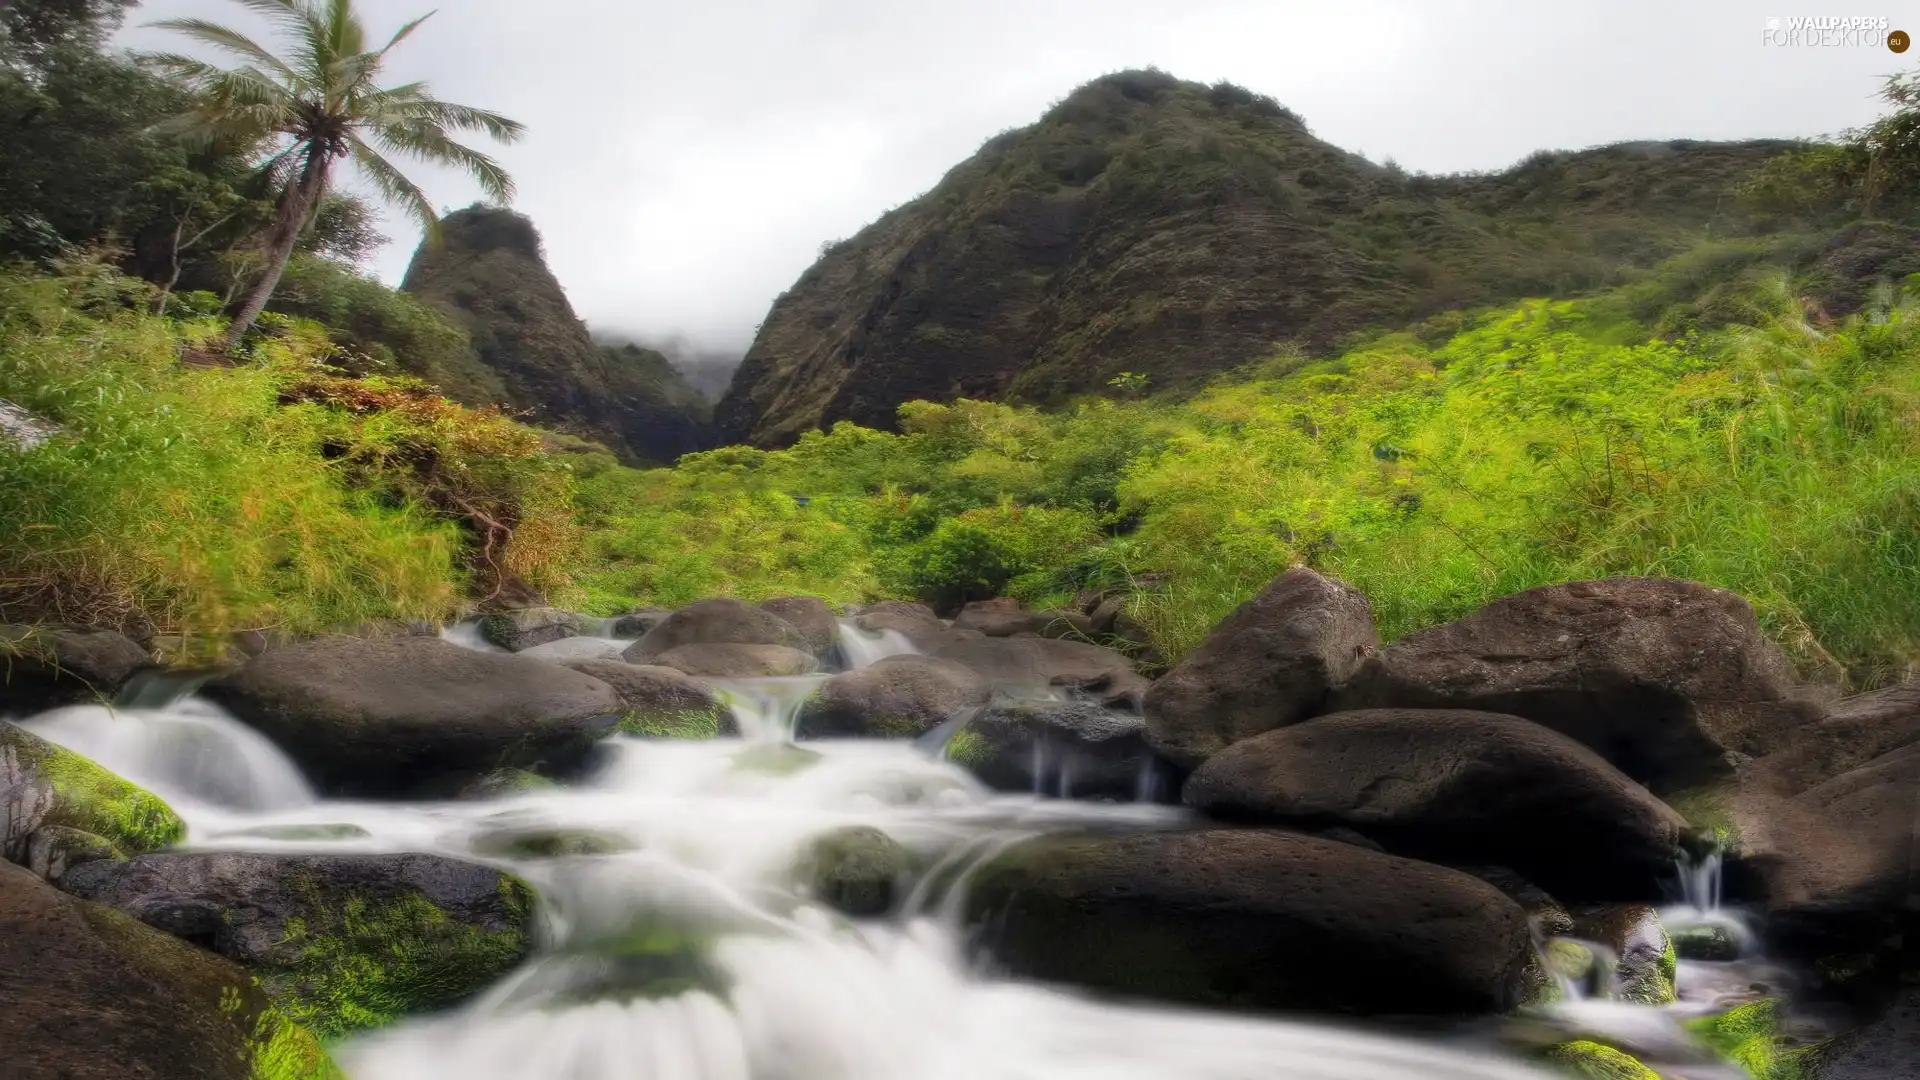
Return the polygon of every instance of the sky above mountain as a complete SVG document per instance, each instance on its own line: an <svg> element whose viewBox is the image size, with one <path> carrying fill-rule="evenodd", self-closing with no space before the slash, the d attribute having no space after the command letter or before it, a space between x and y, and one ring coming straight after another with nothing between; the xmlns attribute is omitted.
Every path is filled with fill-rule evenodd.
<svg viewBox="0 0 1920 1080"><path fill-rule="evenodd" d="M1878 78L1913 63L1878 46L1766 44L1764 22L1797 14L1755 2L1603 0L1555 3L1449 0L1180 0L709 0L696 4L648 0L456 0L394 53L395 81L426 78L443 98L499 110L530 125L527 139L498 153L520 183L516 205L542 228L550 261L579 313L597 328L718 349L743 349L774 298L830 243L924 190L996 132L1028 123L1077 85L1112 70L1152 66L1197 82L1228 80L1274 97L1303 117L1317 136L1371 158L1430 173L1504 168L1537 148L1574 149L1627 139L1817 137L1873 118ZM150 0L130 18L123 44L154 48L169 37L144 25L162 17L198 16L265 31L233 0ZM386 228L394 240L368 268L397 282L418 239L410 223L391 215ZM434 0L360 0L376 32L389 32ZM454 175L425 172L424 187L448 210L472 201L478 192Z"/></svg>

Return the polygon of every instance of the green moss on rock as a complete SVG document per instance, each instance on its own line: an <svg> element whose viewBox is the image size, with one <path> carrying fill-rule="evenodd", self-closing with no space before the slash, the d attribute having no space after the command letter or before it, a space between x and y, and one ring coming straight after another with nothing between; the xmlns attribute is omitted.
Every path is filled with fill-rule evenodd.
<svg viewBox="0 0 1920 1080"><path fill-rule="evenodd" d="M1757 1080L1813 1080L1823 1045L1794 1046L1779 1030L1780 1008L1776 999L1764 999L1688 1023L1689 1030Z"/></svg>
<svg viewBox="0 0 1920 1080"><path fill-rule="evenodd" d="M15 795L32 803L27 812L9 817L9 834L2 839L9 850L25 840L26 836L42 826L61 826L102 837L124 853L139 854L167 847L185 836L185 824L161 799L81 756L11 724L0 724L0 787L20 793L35 791L34 796Z"/></svg>
<svg viewBox="0 0 1920 1080"><path fill-rule="evenodd" d="M946 744L945 753L947 760L969 769L982 765L992 758L993 750L989 742L977 733L965 730L961 730L953 735Z"/></svg>
<svg viewBox="0 0 1920 1080"><path fill-rule="evenodd" d="M649 710L630 709L623 713L618 726L620 733L643 738L703 740L718 738L722 732L722 709L716 708L681 712L664 712Z"/></svg>
<svg viewBox="0 0 1920 1080"><path fill-rule="evenodd" d="M1632 1056L1612 1047L1588 1040L1579 1040L1554 1046L1544 1055L1547 1061L1569 1075L1590 1080L1661 1080L1659 1074Z"/></svg>
<svg viewBox="0 0 1920 1080"><path fill-rule="evenodd" d="M795 875L819 900L844 913L858 917L880 916L892 908L897 886L910 870L911 857L907 849L876 827L856 826L835 830L816 839L803 852L795 866Z"/></svg>

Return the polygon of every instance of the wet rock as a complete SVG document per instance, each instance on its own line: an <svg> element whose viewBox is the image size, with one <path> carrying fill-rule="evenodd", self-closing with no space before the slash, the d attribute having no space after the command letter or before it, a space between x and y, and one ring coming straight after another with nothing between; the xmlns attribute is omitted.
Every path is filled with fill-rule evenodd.
<svg viewBox="0 0 1920 1080"><path fill-rule="evenodd" d="M909 851L879 829L868 826L853 826L832 831L809 844L795 864L795 876L823 903L853 917L878 917L890 911L912 865Z"/></svg>
<svg viewBox="0 0 1920 1080"><path fill-rule="evenodd" d="M428 789L453 790L497 768L564 769L581 760L599 738L609 735L625 710L612 688L575 670L515 655L477 652L431 638L399 638L369 641L333 637L274 650L250 662L235 675L209 684L204 692L277 743L323 792L340 795L401 796Z"/></svg>
<svg viewBox="0 0 1920 1080"><path fill-rule="evenodd" d="M515 652L578 635L582 632L584 620L576 614L549 607L536 607L493 613L482 618L479 625L480 634L486 640L510 651Z"/></svg>
<svg viewBox="0 0 1920 1080"><path fill-rule="evenodd" d="M1465 874L1326 840L1262 830L1212 830L1113 837L1048 837L1022 843L989 860L974 877L967 908L992 956L1019 974L1122 994L1193 1004L1365 1014L1466 1014L1499 1012L1518 1002L1532 953L1525 913L1496 890Z"/></svg>
<svg viewBox="0 0 1920 1080"><path fill-rule="evenodd" d="M821 598L810 596L792 596L771 599L761 603L759 607L783 620L798 631L804 643L801 648L823 661L828 659L838 650L839 624L833 609Z"/></svg>
<svg viewBox="0 0 1920 1080"><path fill-rule="evenodd" d="M1379 644L1368 601L1358 591L1299 566L1276 578L1259 595L1238 607L1196 648L1155 683L1145 696L1149 740L1163 756L1189 769L1231 743L1326 712L1329 693L1347 679Z"/></svg>
<svg viewBox="0 0 1920 1080"><path fill-rule="evenodd" d="M1334 714L1244 740L1216 754L1187 779L1183 794L1188 805L1224 820L1304 826L1342 824L1359 830L1398 854L1441 861L1495 864L1511 868L1564 900L1658 897L1660 880L1671 873L1685 820L1593 752L1567 737L1517 717L1453 710L1388 709Z"/></svg>
<svg viewBox="0 0 1920 1080"><path fill-rule="evenodd" d="M1155 775L1156 762L1145 741L1145 721L1137 714L1115 712L1089 702L1025 702L993 705L972 718L948 743L946 755L991 787L1006 791L1038 791L1067 797L1132 799Z"/></svg>
<svg viewBox="0 0 1920 1080"><path fill-rule="evenodd" d="M275 1008L245 970L109 909L60 892L23 869L0 863L0 1012L0 1070L11 1080L335 1080L340 1076L314 1037Z"/></svg>
<svg viewBox="0 0 1920 1080"><path fill-rule="evenodd" d="M720 679L760 678L804 675L818 670L819 662L813 655L800 649L778 645L716 644L705 643L679 646L651 657L652 664L676 670L691 676Z"/></svg>
<svg viewBox="0 0 1920 1080"><path fill-rule="evenodd" d="M458 792L455 797L464 800L488 800L508 797L519 794L556 788L555 782L530 771L521 769L502 769L492 771L467 785Z"/></svg>
<svg viewBox="0 0 1920 1080"><path fill-rule="evenodd" d="M695 644L776 645L803 651L807 640L798 629L777 615L739 600L723 597L699 601L676 611L628 648L624 658L634 663L658 663L657 658L672 649Z"/></svg>
<svg viewBox="0 0 1920 1080"><path fill-rule="evenodd" d="M260 977L267 990L325 1039L385 1024L404 1016L451 1006L471 996L517 965L530 951L532 893L517 879L491 868L432 855L349 855L190 853L143 856L127 862L96 862L70 870L61 884L66 891L114 908L244 966Z"/></svg>
<svg viewBox="0 0 1920 1080"><path fill-rule="evenodd" d="M1739 941L1727 926L1712 924L1691 924L1672 928L1668 933L1676 955L1680 960L1718 962L1732 961L1740 958L1741 948Z"/></svg>
<svg viewBox="0 0 1920 1080"><path fill-rule="evenodd" d="M968 602L955 617L951 626L961 629L977 631L986 637L1009 637L1021 634L1039 634L1054 618L1053 614L1031 611L1023 607L1016 599L1002 598Z"/></svg>
<svg viewBox="0 0 1920 1080"><path fill-rule="evenodd" d="M766 742L752 744L730 756L735 771L770 776L790 776L817 765L823 759L820 753L791 744Z"/></svg>
<svg viewBox="0 0 1920 1080"><path fill-rule="evenodd" d="M708 738L739 735L736 719L706 682L670 667L602 660L577 663L569 666L606 683L617 693L626 709L619 728L624 734L656 738Z"/></svg>
<svg viewBox="0 0 1920 1080"><path fill-rule="evenodd" d="M875 737L913 737L924 734L962 710L986 704L990 690L980 676L955 663L917 654L887 657L867 667L833 676L824 682L816 694L804 704L797 718L797 738Z"/></svg>
<svg viewBox="0 0 1920 1080"><path fill-rule="evenodd" d="M1841 1040L1824 1056L1817 1074L1820 1080L1911 1080L1920 1075L1920 1017L1920 986L1910 985L1902 990L1891 1004Z"/></svg>
<svg viewBox="0 0 1920 1080"><path fill-rule="evenodd" d="M1341 709L1396 707L1473 709L1522 716L1566 734L1600 753L1623 772L1663 795L1730 774L1729 751L1758 756L1816 713L1816 706L1800 697L1786 656L1761 632L1749 603L1735 594L1685 581L1613 578L1538 588L1496 600L1468 618L1408 635L1368 659L1337 697Z"/></svg>
<svg viewBox="0 0 1920 1080"><path fill-rule="evenodd" d="M1785 796L1796 795L1901 748L1920 743L1920 683L1911 683L1845 698L1828 705L1819 718L1790 732L1778 749L1756 761L1742 781Z"/></svg>
<svg viewBox="0 0 1920 1080"><path fill-rule="evenodd" d="M532 659L569 666L588 661L620 661L627 647L626 643L602 638L577 636L560 639L520 650L519 655Z"/></svg>
<svg viewBox="0 0 1920 1080"><path fill-rule="evenodd" d="M900 633L922 652L929 652L946 643L980 636L978 631L950 628L940 620L931 608L921 604L902 601L883 601L863 608L854 620L859 628L874 633L890 630Z"/></svg>
<svg viewBox="0 0 1920 1080"><path fill-rule="evenodd" d="M58 706L111 699L139 671L154 662L147 650L117 631L53 626L0 625L0 716L23 717Z"/></svg>
<svg viewBox="0 0 1920 1080"><path fill-rule="evenodd" d="M1579 942L1564 938L1555 937L1548 940L1543 950L1545 966L1554 975L1580 987L1587 987L1596 969L1596 959L1591 949Z"/></svg>
<svg viewBox="0 0 1920 1080"><path fill-rule="evenodd" d="M620 638L635 639L642 637L672 614L671 609L653 608L643 608L618 616L613 623L613 636Z"/></svg>
<svg viewBox="0 0 1920 1080"><path fill-rule="evenodd" d="M615 854L633 850L636 844L618 835L587 829L563 829L530 827L503 829L477 837L472 848L479 855L511 859L547 859Z"/></svg>
<svg viewBox="0 0 1920 1080"><path fill-rule="evenodd" d="M1659 1074L1633 1056L1610 1046L1590 1040L1576 1040L1553 1047L1543 1055L1543 1059L1568 1074L1588 1080L1662 1080Z"/></svg>
<svg viewBox="0 0 1920 1080"><path fill-rule="evenodd" d="M1645 1005L1661 1005L1674 1002L1677 956L1656 912L1649 906L1634 904L1574 908L1572 937L1599 943L1612 953L1614 960L1612 996L1618 1000Z"/></svg>
<svg viewBox="0 0 1920 1080"><path fill-rule="evenodd" d="M1082 642L1030 637L1000 638L984 637L949 641L936 649L932 655L960 664L993 684L1039 689L1057 689L1110 707L1140 711L1141 698L1149 684L1125 656L1108 649Z"/></svg>
<svg viewBox="0 0 1920 1080"><path fill-rule="evenodd" d="M22 865L46 881L57 884L69 869L97 860L122 860L127 857L109 840L84 831L60 826L44 826L30 835Z"/></svg>
<svg viewBox="0 0 1920 1080"><path fill-rule="evenodd" d="M74 832L95 837L122 853L135 854L153 851L178 841L185 833L184 823L162 800L78 755L10 723L0 722L0 856L11 862L31 865L35 857L36 837L43 861L52 857L53 846L65 850Z"/></svg>

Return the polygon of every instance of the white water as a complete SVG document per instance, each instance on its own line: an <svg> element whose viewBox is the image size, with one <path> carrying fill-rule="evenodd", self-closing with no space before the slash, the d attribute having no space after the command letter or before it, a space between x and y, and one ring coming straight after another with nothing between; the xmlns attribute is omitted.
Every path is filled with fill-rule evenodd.
<svg viewBox="0 0 1920 1080"><path fill-rule="evenodd" d="M838 619L840 649L849 669L863 668L889 656L912 654L917 652L910 640L896 630L874 632L861 629L853 619Z"/></svg>
<svg viewBox="0 0 1920 1080"><path fill-rule="evenodd" d="M951 897L917 888L899 917L852 923L810 902L789 870L802 845L832 828L877 826L933 863L960 867L1018 838L1069 825L1149 830L1183 824L1183 810L1147 805L1091 804L991 794L965 773L905 742L826 741L794 746L777 741L793 686L732 688L750 739L684 743L616 739L611 764L584 785L479 802L389 804L314 800L288 762L260 737L206 703L190 699L156 711L63 710L34 718L27 726L169 796L189 825L187 847L209 849L439 852L508 866L530 881L542 896L542 945L536 958L466 1007L347 1042L335 1054L354 1080L1186 1080L1521 1080L1541 1073L1479 1052L1310 1022L1222 1015L1107 1002L1063 990L1008 981L977 972L965 955ZM648 999L622 980L609 943L664 931L684 935L717 988ZM592 830L625 848L613 854L552 859L501 858L500 836L550 829Z"/></svg>

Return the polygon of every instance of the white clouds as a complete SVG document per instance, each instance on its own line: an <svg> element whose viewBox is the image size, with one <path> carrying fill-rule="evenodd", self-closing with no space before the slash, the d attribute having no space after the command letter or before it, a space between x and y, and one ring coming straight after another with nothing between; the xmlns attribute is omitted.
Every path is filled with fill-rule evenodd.
<svg viewBox="0 0 1920 1080"><path fill-rule="evenodd" d="M395 53L397 76L429 78L441 96L504 111L531 126L529 139L500 153L521 184L517 207L535 218L576 308L593 324L647 334L683 333L701 344L743 346L773 298L811 262L818 248L927 188L992 133L1028 122L1078 84L1107 71L1153 64L1185 79L1229 79L1280 99L1327 140L1418 171L1500 168L1541 147L1574 148L1631 138L1810 137L1873 117L1875 77L1903 66L1885 50L1763 48L1764 6L1740 2L1507 3L1502 0L1179 0L699 0L439 0L440 14ZM227 0L149 0L132 23L189 13L245 23L244 10ZM432 0L359 0L382 29L433 5ZM376 269L396 281L416 240L398 221ZM476 195L459 177L431 175L427 190L450 208ZM133 28L128 43L152 44L154 33Z"/></svg>

